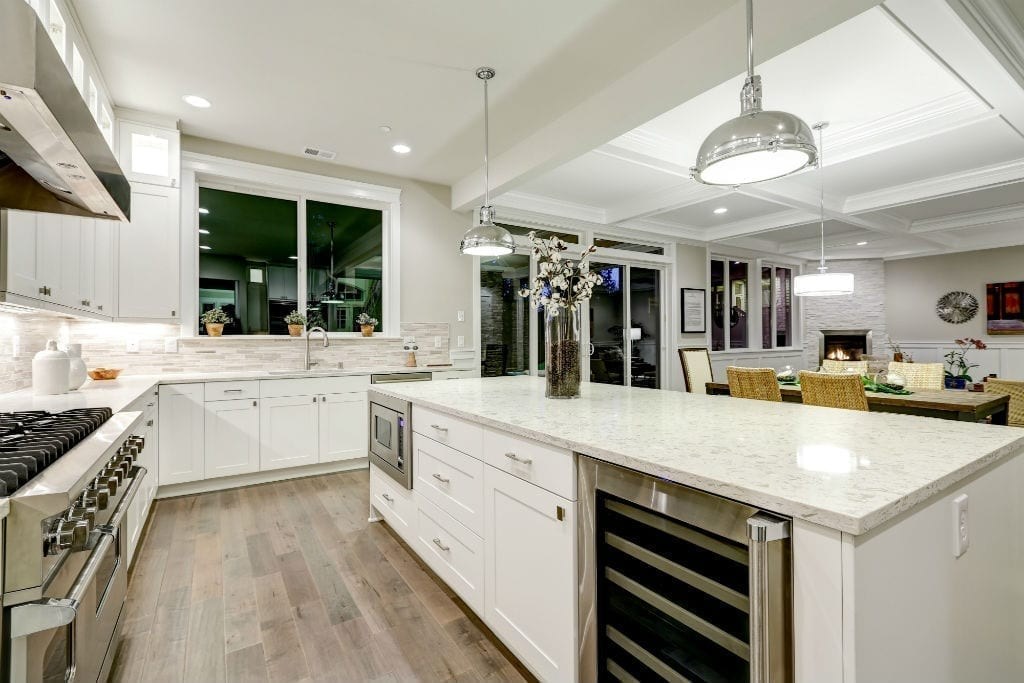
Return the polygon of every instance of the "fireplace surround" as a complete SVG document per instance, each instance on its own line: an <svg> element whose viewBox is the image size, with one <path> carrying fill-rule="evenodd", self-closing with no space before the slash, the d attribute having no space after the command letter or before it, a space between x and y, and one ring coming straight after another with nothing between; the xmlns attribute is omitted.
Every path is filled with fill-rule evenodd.
<svg viewBox="0 0 1024 683"><path fill-rule="evenodd" d="M818 357L819 365L824 359L837 360L857 361L872 355L872 331L868 329L838 329L834 330L818 330Z"/></svg>

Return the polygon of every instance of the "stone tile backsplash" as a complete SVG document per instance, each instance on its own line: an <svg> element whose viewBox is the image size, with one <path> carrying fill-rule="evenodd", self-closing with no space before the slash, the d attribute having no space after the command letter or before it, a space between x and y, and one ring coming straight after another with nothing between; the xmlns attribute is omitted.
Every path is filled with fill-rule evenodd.
<svg viewBox="0 0 1024 683"><path fill-rule="evenodd" d="M304 360L305 339L291 337L250 339L244 337L198 338L179 338L177 353L164 351L165 338L178 337L179 327L170 325L111 323L66 318L41 314L19 314L0 312L0 394L31 386L31 362L35 353L44 347L47 339L81 343L86 366L122 368L125 374L155 374L189 372L218 372L238 370L282 370L301 369ZM348 369L404 365L406 358L402 339L378 337L371 338L333 338L326 350L318 339L310 340L311 359L321 367L331 367L340 362ZM419 366L449 363L449 325L445 323L401 323L401 337L415 337L419 349L416 353ZM138 340L139 353L128 353L125 346L128 339ZM441 346L435 346L435 338L440 338Z"/></svg>

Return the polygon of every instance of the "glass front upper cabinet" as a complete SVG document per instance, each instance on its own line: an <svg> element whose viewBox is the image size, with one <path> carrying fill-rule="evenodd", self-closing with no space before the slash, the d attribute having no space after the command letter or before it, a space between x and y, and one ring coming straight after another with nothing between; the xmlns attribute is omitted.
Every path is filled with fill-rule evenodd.
<svg viewBox="0 0 1024 683"><path fill-rule="evenodd" d="M129 181L173 187L178 187L180 175L180 133L176 130L122 120L119 124L119 163ZM103 111L99 115L102 128Z"/></svg>

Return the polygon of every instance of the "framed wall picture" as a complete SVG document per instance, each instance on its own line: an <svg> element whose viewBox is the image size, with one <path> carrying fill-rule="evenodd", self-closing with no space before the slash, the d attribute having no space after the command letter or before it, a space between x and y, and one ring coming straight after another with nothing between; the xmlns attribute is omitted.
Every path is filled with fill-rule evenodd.
<svg viewBox="0 0 1024 683"><path fill-rule="evenodd" d="M681 333L706 333L705 305L706 293L705 289L682 288L681 293Z"/></svg>
<svg viewBox="0 0 1024 683"><path fill-rule="evenodd" d="M993 335L1015 335L1024 334L1024 307L1021 302L1024 297L1024 282L1003 282L1003 283L986 284L987 333Z"/></svg>

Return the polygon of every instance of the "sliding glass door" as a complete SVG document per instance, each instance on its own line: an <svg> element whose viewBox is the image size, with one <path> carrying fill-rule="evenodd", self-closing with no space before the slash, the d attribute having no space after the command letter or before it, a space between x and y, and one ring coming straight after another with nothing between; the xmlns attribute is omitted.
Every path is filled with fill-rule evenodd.
<svg viewBox="0 0 1024 683"><path fill-rule="evenodd" d="M656 388L660 387L661 345L661 283L662 272L658 269L622 264L595 263L592 267L601 274L603 283L595 288L589 307L590 350L590 381L617 385Z"/></svg>

